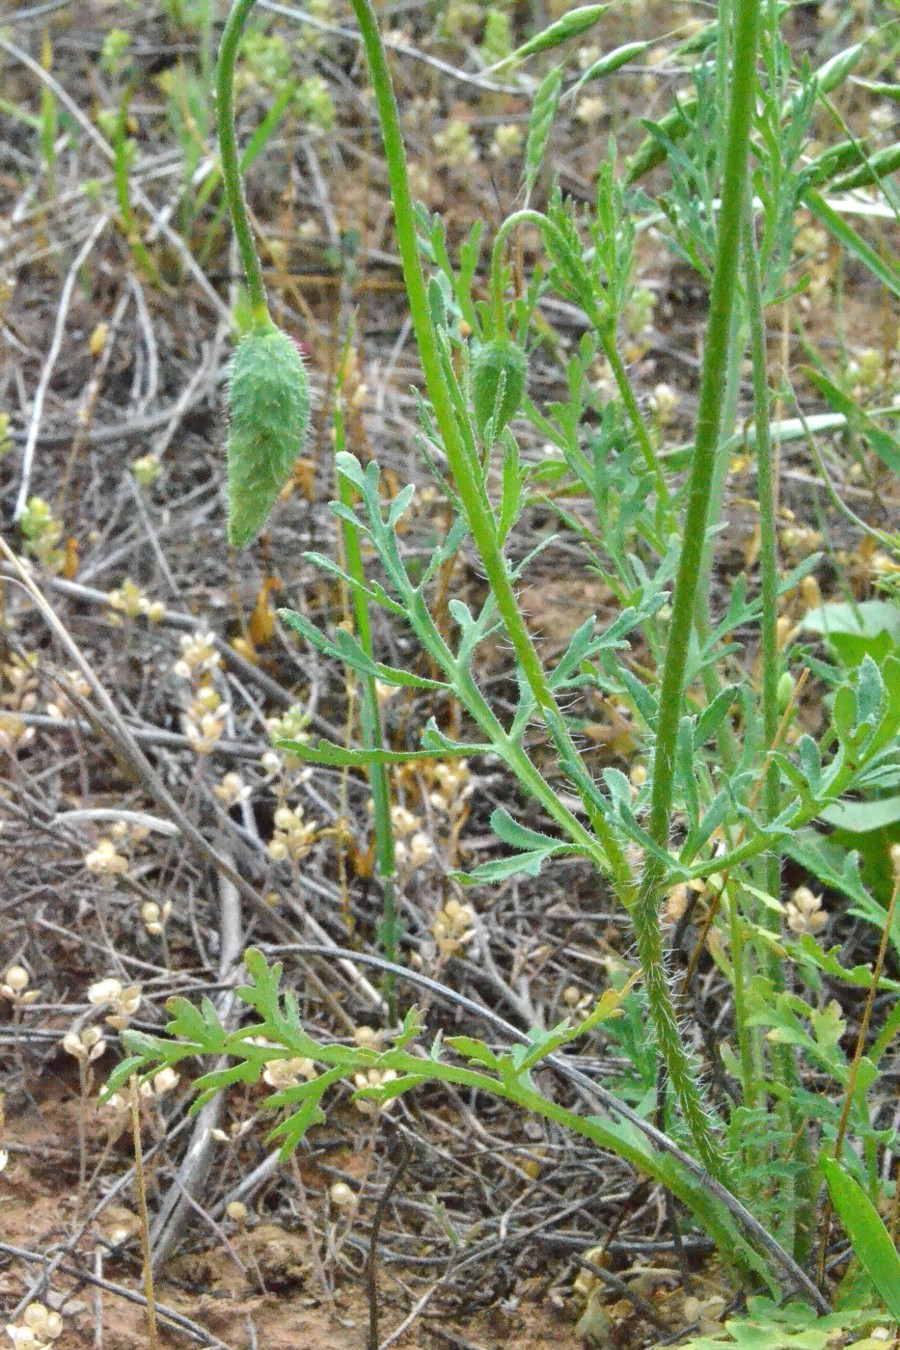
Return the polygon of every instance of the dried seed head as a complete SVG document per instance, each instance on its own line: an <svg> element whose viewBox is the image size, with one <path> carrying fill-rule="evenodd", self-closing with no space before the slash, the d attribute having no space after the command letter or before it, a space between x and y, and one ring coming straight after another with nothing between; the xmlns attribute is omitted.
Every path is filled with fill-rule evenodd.
<svg viewBox="0 0 900 1350"><path fill-rule="evenodd" d="M828 923L828 915L822 906L822 896L814 894L807 886L800 886L794 890L785 908L787 926L790 931L799 934L807 933L816 934Z"/></svg>
<svg viewBox="0 0 900 1350"><path fill-rule="evenodd" d="M229 380L228 399L230 422L227 443L228 512L228 541L236 547L245 547L258 535L302 448L309 420L309 387L305 367L296 344L273 326L243 335L237 346Z"/></svg>
<svg viewBox="0 0 900 1350"><path fill-rule="evenodd" d="M347 1208L353 1205L355 1201L355 1195L351 1187L342 1181L337 1181L330 1188L329 1195L331 1202L336 1208Z"/></svg>
<svg viewBox="0 0 900 1350"><path fill-rule="evenodd" d="M18 964L8 967L4 979L5 989L9 991L7 997L15 998L28 988L29 976L26 970Z"/></svg>

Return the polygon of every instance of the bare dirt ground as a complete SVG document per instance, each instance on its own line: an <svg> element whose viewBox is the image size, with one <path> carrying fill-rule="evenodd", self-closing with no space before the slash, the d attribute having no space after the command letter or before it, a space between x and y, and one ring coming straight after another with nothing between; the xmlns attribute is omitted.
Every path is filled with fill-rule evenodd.
<svg viewBox="0 0 900 1350"><path fill-rule="evenodd" d="M0 1072L9 1163L0 1176L0 1304L9 1322L34 1298L62 1312L61 1346L113 1350L146 1340L131 1140L123 1113L97 1106L96 1090L121 1053L88 989L104 978L141 989L131 1025L158 1031L171 994L212 997L226 1019L240 951L297 941L374 950L378 912L363 781L265 759L272 721L300 705L313 733L344 739L349 706L341 673L303 651L274 619L283 602L329 627L343 618L343 596L301 554L333 547L328 391L354 315L349 449L378 460L393 483L423 483L407 546L423 548L444 521L416 454L415 359L405 315L379 146L355 43L335 35L297 56L298 28L276 21L300 76L323 74L335 98L336 127L310 136L292 112L255 165L248 195L267 247L267 278L279 322L307 343L314 404L313 437L262 542L238 557L225 547L221 393L230 345L236 267L215 195L197 205L214 163L194 6L65 3L9 7L0 22L0 167L0 407L9 417L0 483L5 538L18 550L17 500L40 496L50 512L37 574L43 613L3 565L0 972L21 965L35 999L0 1003ZM197 1125L180 1084L142 1103L142 1136L153 1237L164 1252L156 1279L161 1344L354 1350L388 1344L482 1350L583 1346L577 1260L602 1244L607 1293L595 1306L598 1342L625 1350L680 1333L702 1299L728 1294L728 1282L699 1235L684 1231L680 1267L664 1199L621 1165L548 1128L462 1094L421 1094L374 1121L339 1096L327 1124L313 1130L291 1166L275 1167L256 1088L236 1090ZM621 915L582 865L477 895L474 941L445 964L435 955L432 924L453 891L446 873L487 857L490 811L511 793L489 762L474 762L455 784L403 773L394 788L432 850L402 888L406 955L521 1025L552 1025L629 956ZM497 127L525 125L529 101L520 92L485 92L411 56L394 62L418 194L445 217L453 248L476 217L495 225L516 201L519 160L492 153ZM626 355L642 401L664 382L678 395L672 441L690 434L704 294L657 237L641 243L641 281L655 304ZM597 151L635 108L649 116L668 107L672 80L651 66L623 76L608 102L568 110L553 138L550 161L566 190L589 200ZM379 992L350 964L286 953L286 976L312 1029L331 1036L382 1023ZM522 595L549 652L613 597L578 568L564 539ZM896 332L862 283L845 288L839 339L827 306L800 316L819 341L867 350ZM394 37L467 70L466 39L447 42L427 5L383 7ZM750 481L737 463L718 585L755 561ZM670 6L613 9L593 38L602 49L671 28ZM627 764L633 730L620 711L597 704L584 725L599 762ZM841 529L809 489L809 465L798 459L784 476L784 504L804 530ZM454 710L413 696L385 708L393 744L412 744L429 714L452 731ZM129 225L116 189L113 113L129 80ZM309 829L310 848L292 863L272 854L284 808ZM852 501L877 525L893 510L878 484L846 482ZM129 35L133 63L123 76L100 60L111 27ZM535 401L560 392L559 366L540 355L531 372ZM481 1032L451 1008L423 1003L429 1030ZM502 709L511 687L503 652L479 673ZM244 138L272 103L264 84L243 94ZM714 1033L720 995L711 961L697 1005ZM461 558L446 585L461 596L480 592L478 568ZM795 31L812 56L829 54L810 9ZM93 1027L107 1038L92 1062L89 1036L77 1060L60 1042ZM412 659L402 637L384 625L377 638L393 665ZM450 125L468 132L473 159L433 140ZM615 1082L629 1066L608 1047L595 1066ZM549 312L564 345L578 341L578 318ZM212 725L201 725L191 695L213 687ZM554 524L537 510L528 522L535 541ZM379 1202L400 1167L403 1171L373 1232ZM336 1182L350 1188L350 1206L334 1203ZM112 700L104 706L79 660Z"/></svg>

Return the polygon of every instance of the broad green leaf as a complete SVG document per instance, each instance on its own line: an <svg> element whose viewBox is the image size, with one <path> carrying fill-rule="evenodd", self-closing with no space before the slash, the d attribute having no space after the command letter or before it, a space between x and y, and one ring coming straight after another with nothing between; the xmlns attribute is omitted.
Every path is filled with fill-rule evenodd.
<svg viewBox="0 0 900 1350"><path fill-rule="evenodd" d="M533 830L520 824L503 808L496 808L490 818L491 828L501 841L520 850L541 849L551 852L570 847L566 842Z"/></svg>
<svg viewBox="0 0 900 1350"><path fill-rule="evenodd" d="M847 1175L834 1159L823 1156L820 1160L820 1167L825 1177L833 1205L851 1242L854 1252L893 1317L900 1322L900 1257L882 1220L870 1199L854 1179Z"/></svg>
<svg viewBox="0 0 900 1350"><path fill-rule="evenodd" d="M887 601L869 600L854 605L844 602L829 603L807 612L801 621L801 629L828 637L834 634L844 634L870 637L886 631L900 647L900 607Z"/></svg>
<svg viewBox="0 0 900 1350"><path fill-rule="evenodd" d="M836 828L855 833L868 833L900 822L900 794L886 798L873 800L839 801L825 808L821 813L819 818Z"/></svg>
<svg viewBox="0 0 900 1350"><path fill-rule="evenodd" d="M867 965L860 965L850 968L841 965L840 959L841 948L836 946L825 951L811 934L801 934L796 941L782 939L785 947L797 962L811 965L842 983L859 988L869 989L872 982L872 968ZM900 982L882 975L877 988L900 993Z"/></svg>
<svg viewBox="0 0 900 1350"><path fill-rule="evenodd" d="M273 742L274 748L286 751L305 762L336 767L367 767L373 764L388 764L411 763L428 759L443 758L449 753L443 749L434 752L423 750L403 752L375 748L365 749L349 748L321 739L315 745L298 741L277 739Z"/></svg>
<svg viewBox="0 0 900 1350"><path fill-rule="evenodd" d="M519 853L508 858L493 860L479 865L469 872L455 872L450 875L463 885L474 885L493 884L520 873L532 876L538 875L544 862L552 855L552 850L542 849Z"/></svg>

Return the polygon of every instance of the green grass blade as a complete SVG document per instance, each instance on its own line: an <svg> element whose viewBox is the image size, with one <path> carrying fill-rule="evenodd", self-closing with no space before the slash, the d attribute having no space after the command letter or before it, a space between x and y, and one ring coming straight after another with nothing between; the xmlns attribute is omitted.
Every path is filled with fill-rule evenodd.
<svg viewBox="0 0 900 1350"><path fill-rule="evenodd" d="M803 199L806 206L826 228L836 241L855 259L868 269L896 298L900 299L900 271L895 264L881 259L861 237L828 203L819 193L811 190L805 193Z"/></svg>

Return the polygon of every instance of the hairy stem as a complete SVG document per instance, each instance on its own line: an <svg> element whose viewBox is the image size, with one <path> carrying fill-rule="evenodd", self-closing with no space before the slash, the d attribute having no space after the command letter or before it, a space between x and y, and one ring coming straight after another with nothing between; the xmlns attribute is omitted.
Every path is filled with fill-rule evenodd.
<svg viewBox="0 0 900 1350"><path fill-rule="evenodd" d="M385 956L390 961L396 961L399 932L395 902L395 856L387 769L384 764L372 763L367 768L372 801L376 875L382 891L382 919L380 937ZM369 750L383 748L381 722L375 678L370 675L360 675L360 735L362 745ZM344 518L341 527L347 573L361 586L366 584L358 530ZM367 599L358 587L353 587L351 598L357 637L361 648L367 657L374 658ZM343 418L338 387L334 409L335 451L340 452L344 447ZM353 502L353 489L347 477L337 472L338 500L349 509ZM386 997L390 1000L393 982L389 975L385 988Z"/></svg>
<svg viewBox="0 0 900 1350"><path fill-rule="evenodd" d="M584 803L604 850L617 887L627 893L631 885L629 868L614 832L597 814L593 801L593 784L583 767L517 603L491 510L471 472L469 456L457 420L430 314L426 288L420 262L414 210L409 187L402 134L388 66L375 15L369 0L350 0L362 35L382 132L399 251L412 322L429 399L465 517L515 656L551 737Z"/></svg>
<svg viewBox="0 0 900 1350"><path fill-rule="evenodd" d="M249 14L256 0L235 0L227 20L221 41L216 72L216 118L224 189L249 296L253 326L264 326L269 319L269 315L258 256L249 221L243 190L235 136L233 94L233 74L238 45Z"/></svg>
<svg viewBox="0 0 900 1350"><path fill-rule="evenodd" d="M667 846L674 792L676 742L682 709L687 664L715 472L736 289L749 138L755 90L760 0L736 0L728 119L714 270L700 388L694 451L682 531L683 543L677 570L661 685L659 718L655 742L648 830L655 842ZM654 1020L672 1085L703 1162L714 1175L722 1176L722 1155L690 1059L676 1030L655 1010ZM643 964L643 946L652 959L660 947L658 913L664 885L663 864L653 856L647 856L637 902L631 911ZM653 983L665 989L663 971Z"/></svg>

